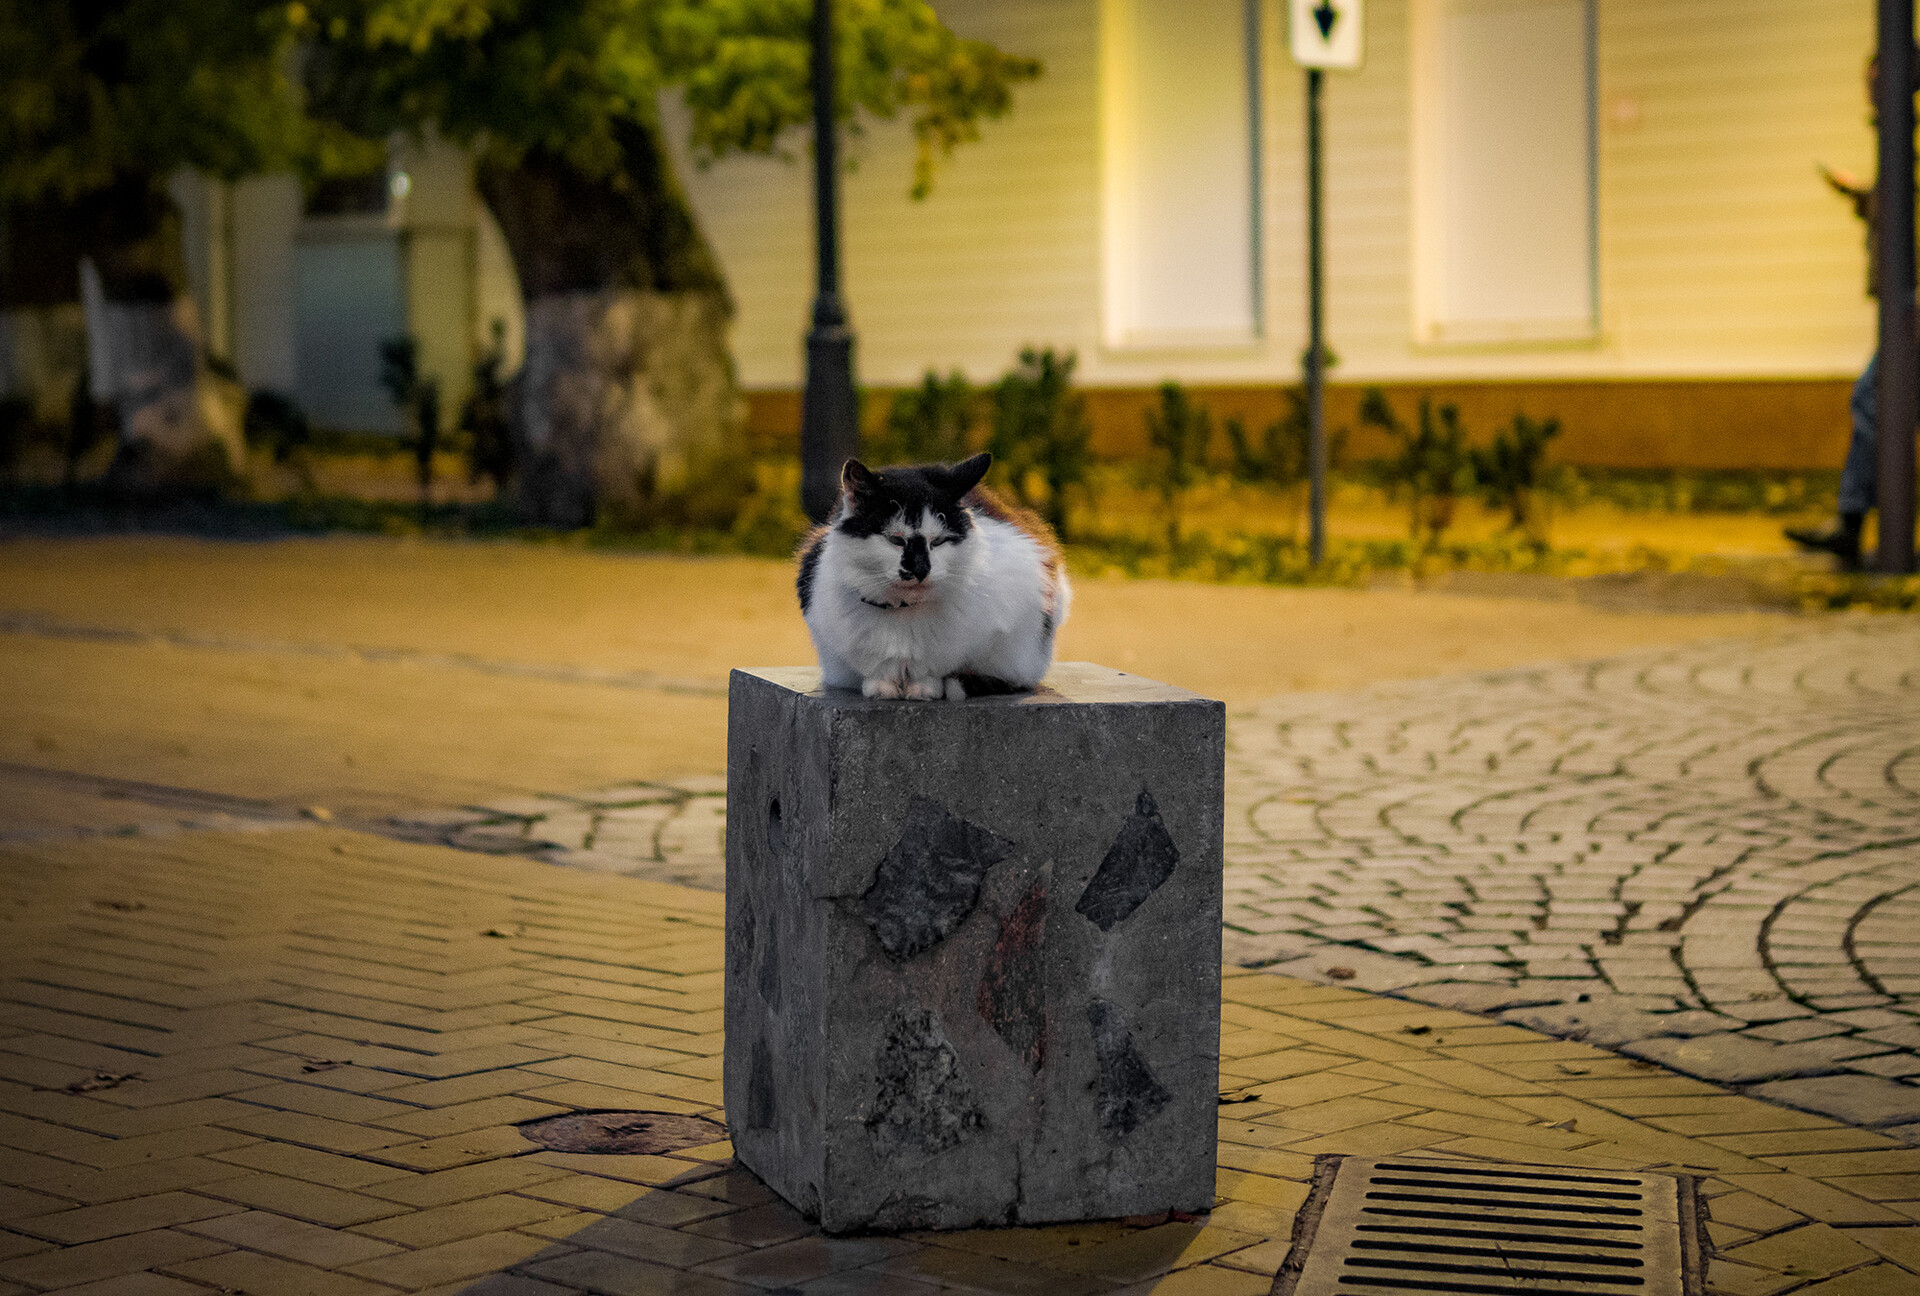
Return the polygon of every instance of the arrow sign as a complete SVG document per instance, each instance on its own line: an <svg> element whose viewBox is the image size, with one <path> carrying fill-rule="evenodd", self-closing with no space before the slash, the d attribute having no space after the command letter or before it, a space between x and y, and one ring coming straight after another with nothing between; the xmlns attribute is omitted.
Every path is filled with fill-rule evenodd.
<svg viewBox="0 0 1920 1296"><path fill-rule="evenodd" d="M1291 0L1291 50L1296 63L1309 68L1352 70L1361 66L1363 52L1362 0Z"/></svg>

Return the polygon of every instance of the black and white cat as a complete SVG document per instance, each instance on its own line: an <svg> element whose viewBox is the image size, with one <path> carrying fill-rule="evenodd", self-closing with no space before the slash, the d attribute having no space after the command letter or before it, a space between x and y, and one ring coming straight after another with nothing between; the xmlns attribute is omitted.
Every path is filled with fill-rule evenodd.
<svg viewBox="0 0 1920 1296"><path fill-rule="evenodd" d="M992 460L982 453L955 465L931 465L873 470L853 459L843 469L841 497L829 522L813 531L799 552L798 593L827 687L858 688L868 697L959 700L970 695L1032 689L1052 663L1056 631L1067 615L1072 593L1053 535L1039 518L1006 505L979 484Z"/></svg>

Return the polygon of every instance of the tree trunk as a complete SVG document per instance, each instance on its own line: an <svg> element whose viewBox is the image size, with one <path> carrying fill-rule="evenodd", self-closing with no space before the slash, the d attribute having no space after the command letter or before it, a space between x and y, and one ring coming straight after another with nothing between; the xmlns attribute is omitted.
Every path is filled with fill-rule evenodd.
<svg viewBox="0 0 1920 1296"><path fill-rule="evenodd" d="M245 462L241 434L242 396L234 384L215 378L206 367L193 300L187 292L179 214L155 178L132 175L81 200L79 221L86 253L79 272L87 327L89 379L93 401L115 411L120 443L107 482L115 492L138 497L219 491L231 485Z"/></svg>
<svg viewBox="0 0 1920 1296"><path fill-rule="evenodd" d="M10 205L0 217L0 400L22 401L31 422L45 429L59 428L68 421L77 385L84 380L86 350L78 271L81 252L71 208L61 203L46 202Z"/></svg>
<svg viewBox="0 0 1920 1296"><path fill-rule="evenodd" d="M726 524L744 496L751 475L739 442L745 414L726 337L733 309L715 259L694 221L654 128L632 125L621 131L625 174L617 181L586 176L558 155L536 149L511 162L483 159L478 185L511 250L526 306L526 361L507 398L519 462L515 496L521 515L533 522L572 527L607 521L630 527L666 523Z"/></svg>

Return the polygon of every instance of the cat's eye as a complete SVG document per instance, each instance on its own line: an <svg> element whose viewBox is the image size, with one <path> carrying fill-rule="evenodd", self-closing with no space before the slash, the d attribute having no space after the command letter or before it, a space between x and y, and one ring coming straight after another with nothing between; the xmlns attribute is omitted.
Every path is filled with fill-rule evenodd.
<svg viewBox="0 0 1920 1296"><path fill-rule="evenodd" d="M953 542L957 538L949 535L942 535L932 539L931 545L935 547Z"/></svg>
<svg viewBox="0 0 1920 1296"><path fill-rule="evenodd" d="M899 536L889 534L886 538L894 547L904 548L906 542L904 538Z"/></svg>

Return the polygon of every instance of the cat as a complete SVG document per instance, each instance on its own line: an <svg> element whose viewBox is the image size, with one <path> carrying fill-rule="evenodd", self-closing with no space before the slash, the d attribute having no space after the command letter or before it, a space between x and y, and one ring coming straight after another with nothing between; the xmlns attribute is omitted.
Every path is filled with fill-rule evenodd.
<svg viewBox="0 0 1920 1296"><path fill-rule="evenodd" d="M1052 663L1056 635L1070 608L1071 588L1052 532L1038 517L1005 504L979 483L993 460L985 452L954 465L935 464L874 470L852 458L843 466L841 495L828 522L814 530L800 547L797 585L801 608L828 687L860 690L866 697L958 701L970 696L1032 690Z"/></svg>

